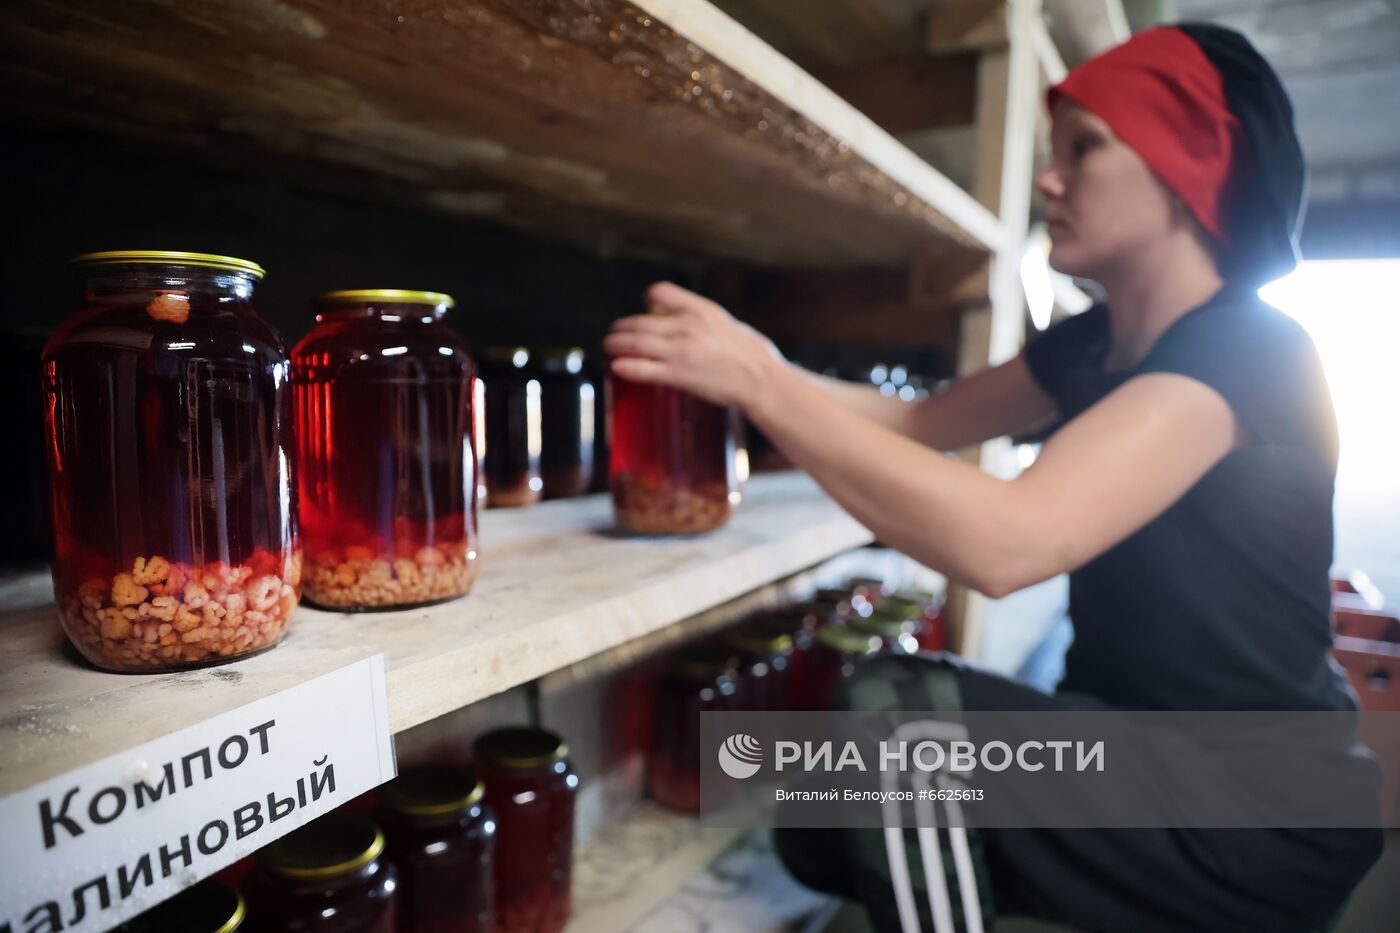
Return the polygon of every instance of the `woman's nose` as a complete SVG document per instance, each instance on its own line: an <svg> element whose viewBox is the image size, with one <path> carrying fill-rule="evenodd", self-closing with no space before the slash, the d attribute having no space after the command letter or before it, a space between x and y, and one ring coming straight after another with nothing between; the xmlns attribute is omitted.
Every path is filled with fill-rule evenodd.
<svg viewBox="0 0 1400 933"><path fill-rule="evenodd" d="M1035 188L1044 198L1057 198L1063 195L1063 183L1055 169L1051 167L1042 172L1035 180L1034 184Z"/></svg>

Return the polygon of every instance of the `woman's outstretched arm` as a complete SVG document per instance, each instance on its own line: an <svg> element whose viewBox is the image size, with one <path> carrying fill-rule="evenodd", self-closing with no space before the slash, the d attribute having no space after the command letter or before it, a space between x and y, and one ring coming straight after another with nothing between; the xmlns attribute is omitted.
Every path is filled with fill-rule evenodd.
<svg viewBox="0 0 1400 933"><path fill-rule="evenodd" d="M1161 373L1134 378L1059 431L1045 447L1036 464L1015 480L999 480L832 401L808 376L775 356L767 343L715 305L672 285L655 286L649 297L672 312L665 316L650 315L621 321L606 341L615 372L624 378L675 385L718 403L738 405L796 465L810 473L832 496L883 541L956 580L996 597L1080 566L1140 528L1175 502L1236 445L1236 426L1232 410L1215 391L1187 377Z"/></svg>
<svg viewBox="0 0 1400 933"><path fill-rule="evenodd" d="M941 451L957 450L994 438L1026 430L1051 417L1054 412L1053 401L1034 383L1023 357L1018 357L1004 364L989 368L956 381L946 390L914 404L882 395L875 387L845 382L802 370L803 374L828 396L889 429Z"/></svg>

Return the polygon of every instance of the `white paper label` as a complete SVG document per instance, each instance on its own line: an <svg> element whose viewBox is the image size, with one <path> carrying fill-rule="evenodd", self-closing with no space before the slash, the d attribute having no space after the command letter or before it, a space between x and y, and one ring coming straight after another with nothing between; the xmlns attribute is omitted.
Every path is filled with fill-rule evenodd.
<svg viewBox="0 0 1400 933"><path fill-rule="evenodd" d="M383 655L376 656L0 799L0 933L58 930L105 931L191 884L395 776L393 746L388 724Z"/></svg>

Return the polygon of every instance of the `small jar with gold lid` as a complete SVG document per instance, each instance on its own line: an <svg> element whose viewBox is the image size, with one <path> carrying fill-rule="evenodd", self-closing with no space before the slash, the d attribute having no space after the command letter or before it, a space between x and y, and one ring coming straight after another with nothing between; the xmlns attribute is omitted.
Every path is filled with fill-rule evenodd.
<svg viewBox="0 0 1400 933"><path fill-rule="evenodd" d="M398 933L491 933L493 918L493 855L497 822L484 800L486 787L469 769L434 765L408 769L377 793L382 806L380 822L386 833L389 857L398 871L400 880Z"/></svg>
<svg viewBox="0 0 1400 933"><path fill-rule="evenodd" d="M461 337L444 322L454 300L443 293L389 289L360 289L327 293L316 301L316 325L292 350L293 388L296 397L299 507L307 565L303 580L305 597L321 606L348 611L398 609L454 599L469 592L477 572L477 453L473 438L473 382L476 367Z"/></svg>
<svg viewBox="0 0 1400 933"><path fill-rule="evenodd" d="M796 648L793 634L784 632L741 626L725 635L724 644L739 656L738 708L746 710L783 710L787 708L790 671Z"/></svg>
<svg viewBox="0 0 1400 933"><path fill-rule="evenodd" d="M708 640L681 648L669 658L656 682L654 736L648 763L648 789L652 798L662 806L681 812L697 812L700 805L700 736L701 714L705 712L734 711L739 708L739 652L722 643Z"/></svg>
<svg viewBox="0 0 1400 933"><path fill-rule="evenodd" d="M367 818L338 810L322 817L260 850L246 886L250 927L260 933L396 933L397 872L384 856L386 838L376 824Z"/></svg>
<svg viewBox="0 0 1400 933"><path fill-rule="evenodd" d="M239 933L245 929L246 910L243 899L233 887L218 879L208 878L193 885L117 928L117 933Z"/></svg>
<svg viewBox="0 0 1400 933"><path fill-rule="evenodd" d="M520 727L494 730L478 738L474 745L475 769L486 785L486 801L496 815L498 826L495 854L495 933L557 933L565 928L570 914L574 815L579 779L568 759L568 747L558 735L543 729Z"/></svg>

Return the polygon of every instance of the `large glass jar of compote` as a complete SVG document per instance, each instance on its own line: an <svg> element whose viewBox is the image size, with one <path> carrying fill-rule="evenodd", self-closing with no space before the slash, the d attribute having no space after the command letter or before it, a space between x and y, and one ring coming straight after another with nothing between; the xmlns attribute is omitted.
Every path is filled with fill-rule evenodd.
<svg viewBox="0 0 1400 933"><path fill-rule="evenodd" d="M522 347L507 348L491 347L483 350L480 369L485 408L483 466L488 504L491 508L526 506L537 502L542 498L543 484L540 469L542 432L541 385L529 351Z"/></svg>
<svg viewBox="0 0 1400 933"><path fill-rule="evenodd" d="M453 299L442 293L391 289L365 289L330 292L316 301L316 325L292 350L302 537L307 564L303 580L304 596L321 606L350 611L404 608L456 598L468 593L478 570L476 478L477 460L473 438L473 362L462 339L444 321Z"/></svg>
<svg viewBox="0 0 1400 933"><path fill-rule="evenodd" d="M300 570L290 465L292 400L286 349L276 332L255 311L251 296L264 270L247 260L199 253L125 251L87 254L74 261L82 285L78 311L55 331L44 349L42 364L55 544L53 575L61 625L81 653L97 666L114 671L155 671L196 667L249 655L278 644L297 605Z"/></svg>

